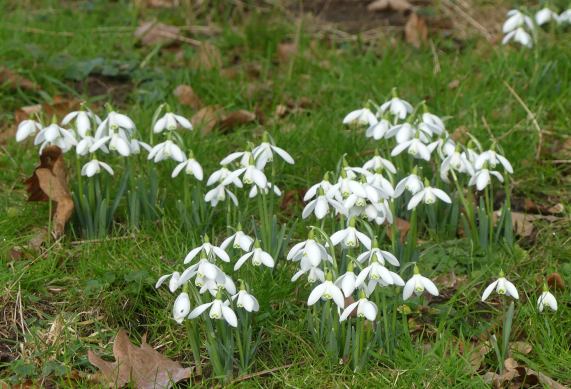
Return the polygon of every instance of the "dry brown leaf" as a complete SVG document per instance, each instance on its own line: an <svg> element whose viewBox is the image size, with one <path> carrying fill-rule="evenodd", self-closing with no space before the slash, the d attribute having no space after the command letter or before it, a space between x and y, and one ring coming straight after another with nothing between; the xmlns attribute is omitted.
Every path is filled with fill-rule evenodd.
<svg viewBox="0 0 571 389"><path fill-rule="evenodd" d="M0 86L5 86L12 89L21 89L31 91L35 91L40 90L40 86L34 82L16 73L5 67L0 67Z"/></svg>
<svg viewBox="0 0 571 389"><path fill-rule="evenodd" d="M390 240L391 238L392 240L392 228L396 227L397 229L400 233L400 243L404 243L407 234L410 229L410 223L407 221L403 219L397 217L394 224L388 229L387 230L387 234Z"/></svg>
<svg viewBox="0 0 571 389"><path fill-rule="evenodd" d="M176 87L173 93L177 98L180 104L189 106L193 108L198 110L202 107L202 103L198 95L194 91L190 85L182 84Z"/></svg>
<svg viewBox="0 0 571 389"><path fill-rule="evenodd" d="M488 343L479 343L472 351L469 356L469 360L470 366L474 372L478 371L487 354L492 350Z"/></svg>
<svg viewBox="0 0 571 389"><path fill-rule="evenodd" d="M63 235L66 223L73 213L74 205L72 198L67 186L67 178L65 170L65 166L61 149L56 146L48 146L43 151L40 157L40 165L35 170L32 176L25 181L29 195L28 201L43 201L52 200L55 204L53 215L53 235L57 238Z"/></svg>
<svg viewBox="0 0 571 389"><path fill-rule="evenodd" d="M404 12L412 9L412 5L406 0L376 0L371 3L367 6L367 10L371 12L385 11L392 10L399 12Z"/></svg>
<svg viewBox="0 0 571 389"><path fill-rule="evenodd" d="M524 387L523 384L527 387L545 386L554 389L568 389L568 387L561 384L544 374L527 367L519 365L518 362L511 358L509 358L504 361L505 370L501 375L494 372L486 372L483 377L484 382L496 388L506 388L504 387L517 388Z"/></svg>
<svg viewBox="0 0 571 389"><path fill-rule="evenodd" d="M220 123L220 130L224 132L229 131L238 126L250 123L256 121L256 114L246 110L239 110L230 113L226 115Z"/></svg>
<svg viewBox="0 0 571 389"><path fill-rule="evenodd" d="M123 387L131 382L139 389L154 388L170 388L172 384L191 377L192 369L182 367L179 363L164 356L147 344L143 336L141 347L136 347L131 343L125 330L121 329L116 336L113 348L113 354L116 362L109 362L102 359L92 351L88 351L88 360L100 370L101 381L107 383L109 387Z"/></svg>
<svg viewBox="0 0 571 389"><path fill-rule="evenodd" d="M48 232L46 228L36 228L32 237L28 243L28 246L32 249L36 251L39 251L44 242L47 240L48 236Z"/></svg>
<svg viewBox="0 0 571 389"><path fill-rule="evenodd" d="M295 43L289 42L285 42L279 44L277 48L277 53L278 61L283 64L289 63L298 52L298 45Z"/></svg>
<svg viewBox="0 0 571 389"><path fill-rule="evenodd" d="M192 126L200 130L204 134L209 134L221 119L223 115L223 110L221 106L217 105L213 105L204 107L194 114L191 120Z"/></svg>
<svg viewBox="0 0 571 389"><path fill-rule="evenodd" d="M539 220L546 220L552 222L560 220L561 218L556 216L550 215L546 215L530 214L519 212L511 212L512 217L512 221L514 232L518 235L522 237L529 237L533 234L534 228L533 222ZM494 212L494 223L501 217L501 211L499 210Z"/></svg>
<svg viewBox="0 0 571 389"><path fill-rule="evenodd" d="M421 17L416 14L417 13L412 12L409 17L407 22L405 26L405 36L406 42L417 48L421 48L419 47L428 40L428 29L425 20Z"/></svg>
<svg viewBox="0 0 571 389"><path fill-rule="evenodd" d="M558 203L552 206L547 209L547 212L553 214L559 214L564 213L565 209L564 205L560 203Z"/></svg>
<svg viewBox="0 0 571 389"><path fill-rule="evenodd" d="M467 133L468 135L469 130L468 128L464 126L460 126L455 129L451 135L451 138L455 141L460 143L464 143L464 142L467 138Z"/></svg>
<svg viewBox="0 0 571 389"><path fill-rule="evenodd" d="M177 26L168 25L154 21L148 21L140 24L139 27L135 30L134 35L143 46L150 46L159 44L164 45L169 45L180 39L180 30Z"/></svg>
<svg viewBox="0 0 571 389"><path fill-rule="evenodd" d="M529 343L522 341L517 341L513 342L510 342L509 347L512 352L514 351L518 353L526 355L529 354L532 350L532 345Z"/></svg>
<svg viewBox="0 0 571 389"><path fill-rule="evenodd" d="M455 79L448 83L448 89L457 89L460 85L460 81L457 79Z"/></svg>
<svg viewBox="0 0 571 389"><path fill-rule="evenodd" d="M554 272L549 275L546 280L547 283L550 288L556 290L564 290L565 288L565 283L561 275L556 272Z"/></svg>
<svg viewBox="0 0 571 389"><path fill-rule="evenodd" d="M198 50L197 61L193 63L193 67L199 69L209 70L215 68L220 68L222 65L222 57L219 49L215 46L207 42L203 42L199 45Z"/></svg>

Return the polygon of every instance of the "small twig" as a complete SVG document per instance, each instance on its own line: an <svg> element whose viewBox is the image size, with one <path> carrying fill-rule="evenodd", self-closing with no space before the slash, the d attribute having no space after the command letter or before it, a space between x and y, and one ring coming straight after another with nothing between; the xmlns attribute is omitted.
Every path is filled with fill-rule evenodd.
<svg viewBox="0 0 571 389"><path fill-rule="evenodd" d="M429 40L430 44L431 50L433 57L434 68L433 69L433 74L437 74L440 73L441 69L437 51L434 43L432 39Z"/></svg>
<svg viewBox="0 0 571 389"><path fill-rule="evenodd" d="M444 0L444 3L455 10L462 17L470 24L475 28L489 41L493 40L492 34L488 32L486 28L476 20L473 17L460 7L449 0Z"/></svg>
<svg viewBox="0 0 571 389"><path fill-rule="evenodd" d="M503 83L514 97L517 100L527 113L538 133L538 144L536 149L535 160L539 160L543 143L543 132L536 118L536 116L529 108L523 100L511 86L504 80Z"/></svg>
<svg viewBox="0 0 571 389"><path fill-rule="evenodd" d="M244 376L239 377L231 382L231 384L233 384L251 379L252 378L267 375L279 370L284 369L290 368L290 367L301 364L301 362L297 362L295 363L291 363L286 365L280 366L265 370L244 375Z"/></svg>
<svg viewBox="0 0 571 389"><path fill-rule="evenodd" d="M131 239L135 237L132 235L128 235L126 236L112 237L108 238L98 239L84 240L72 241L71 244L72 245L90 244L95 243L100 243L120 240Z"/></svg>
<svg viewBox="0 0 571 389"><path fill-rule="evenodd" d="M481 118L485 129L487 130L488 134L490 137L494 142L495 143L497 143L497 139L496 138L493 134L489 125L486 119L482 115L482 118Z"/></svg>
<svg viewBox="0 0 571 389"><path fill-rule="evenodd" d="M548 160L544 162L547 162L555 164L571 164L571 160Z"/></svg>

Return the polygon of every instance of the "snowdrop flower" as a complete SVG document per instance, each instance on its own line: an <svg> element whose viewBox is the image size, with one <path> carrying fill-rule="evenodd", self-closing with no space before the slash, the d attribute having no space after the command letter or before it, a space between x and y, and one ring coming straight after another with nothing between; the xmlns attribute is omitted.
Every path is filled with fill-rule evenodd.
<svg viewBox="0 0 571 389"><path fill-rule="evenodd" d="M85 136L77 143L76 147L76 151L77 155L82 156L84 156L88 154L91 147L96 143L96 139L93 137L89 136ZM101 145L101 150L106 153L108 153L108 149L105 145Z"/></svg>
<svg viewBox="0 0 571 389"><path fill-rule="evenodd" d="M393 187L391 182L382 175L382 169L377 169L374 174L368 175L366 179L368 184L374 188L378 191L380 196L384 198L389 198L394 196L395 191Z"/></svg>
<svg viewBox="0 0 571 389"><path fill-rule="evenodd" d="M334 246L338 245L340 242L345 248L357 247L360 241L368 250L371 246L371 239L363 233L356 230L355 225L355 218L350 218L348 227L342 230L336 232L329 238Z"/></svg>
<svg viewBox="0 0 571 389"><path fill-rule="evenodd" d="M507 34L519 28L522 28L525 24L530 30L534 30L533 20L528 16L524 14L520 11L515 9L511 9L507 14L508 18L504 23L502 29L503 33Z"/></svg>
<svg viewBox="0 0 571 389"><path fill-rule="evenodd" d="M265 195L266 195L272 190L275 195L279 197L282 193L280 189L275 185L269 182L267 182L267 184L265 188L260 188L256 185L252 185L250 190L249 193L249 198L253 198L257 196L259 192Z"/></svg>
<svg viewBox="0 0 571 389"><path fill-rule="evenodd" d="M414 169L412 174L402 179L397 185L395 189L394 196L398 197L404 193L405 189L413 195L421 191L424 187L424 186L420 178L416 174L416 169Z"/></svg>
<svg viewBox="0 0 571 389"><path fill-rule="evenodd" d="M32 135L36 133L36 131L41 130L42 126L39 122L32 120L24 120L19 123L16 134L16 141L21 142Z"/></svg>
<svg viewBox="0 0 571 389"><path fill-rule="evenodd" d="M545 284L544 283L543 291L537 301L537 305L539 312L543 312L544 307L547 306L553 311L557 311L558 307L557 301L554 295L548 291L547 285Z"/></svg>
<svg viewBox="0 0 571 389"><path fill-rule="evenodd" d="M203 244L191 250L187 255L184 260L184 264L191 262L201 251L205 254L207 258L211 259L218 258L225 262L230 262L230 259L228 255L221 247L215 246L210 243L208 235L204 235Z"/></svg>
<svg viewBox="0 0 571 389"><path fill-rule="evenodd" d="M494 289L500 295L504 295L512 297L515 299L519 299L519 294L513 283L512 283L505 278L503 271L500 271L499 278L495 281L488 285L484 291L482 297L482 301L485 301L490 295Z"/></svg>
<svg viewBox="0 0 571 389"><path fill-rule="evenodd" d="M130 143L124 130L120 129L117 131L111 131L108 135L100 137L95 136L96 141L89 147L89 152L93 153L100 149L103 151L105 151L108 142L108 148L113 151L117 151L121 155L125 157L129 156L131 153L131 148Z"/></svg>
<svg viewBox="0 0 571 389"><path fill-rule="evenodd" d="M249 251L254 241L254 239L242 232L241 225L238 225L236 232L224 240L221 245L221 249L226 250L232 243L232 247L236 249L240 248L244 251Z"/></svg>
<svg viewBox="0 0 571 389"><path fill-rule="evenodd" d="M405 123L399 124L392 127L386 134L386 138L390 138L395 137L397 143L403 143L408 141L414 138L418 133L418 138L423 142L428 142L429 140L428 136L421 131L411 125L411 124L407 122ZM431 135L430 133L427 135Z"/></svg>
<svg viewBox="0 0 571 389"><path fill-rule="evenodd" d="M205 198L204 198L206 202L210 202L212 207L214 207L220 202L226 200L226 196L228 196L235 206L238 206L238 200L236 196L222 184L220 184L205 194Z"/></svg>
<svg viewBox="0 0 571 389"><path fill-rule="evenodd" d="M230 277L220 271L216 278L212 279L206 278L200 278L201 288L198 293L202 294L209 290L212 296L216 296L219 291L225 290L232 295L236 293L236 288L234 283ZM195 282L198 287L199 282ZM199 277L196 278L199 280Z"/></svg>
<svg viewBox="0 0 571 389"><path fill-rule="evenodd" d="M396 174L396 169L393 163L390 161L381 157L378 153L378 150L377 150L374 157L369 160L363 165L363 169L373 172L378 172L384 169L388 170L391 174Z"/></svg>
<svg viewBox="0 0 571 389"><path fill-rule="evenodd" d="M193 310L188 316L189 319L193 319L199 316L209 308L210 308L209 315L211 319L219 320L224 319L229 325L233 327L237 327L237 319L236 315L230 307L229 309L229 300L222 302L221 298L221 294L219 293L215 300L209 303L204 304L200 305Z"/></svg>
<svg viewBox="0 0 571 389"><path fill-rule="evenodd" d="M333 300L336 305L340 308L344 308L345 303L343 293L340 288L335 285L332 281L332 277L331 273L328 273L325 281L315 287L310 294L307 302L308 306L312 306L320 299L329 300Z"/></svg>
<svg viewBox="0 0 571 389"><path fill-rule="evenodd" d="M101 120L96 114L89 110L81 110L68 113L62 120L61 125L66 126L74 120L75 120L75 127L78 134L82 137L86 137L92 129L92 123L95 123L97 125L101 124Z"/></svg>
<svg viewBox="0 0 571 389"><path fill-rule="evenodd" d="M191 122L187 119L182 116L170 112L166 112L164 116L157 120L153 128L153 133L160 133L164 131L164 130L173 131L180 127L189 130L193 129Z"/></svg>
<svg viewBox="0 0 571 389"><path fill-rule="evenodd" d="M382 119L375 124L370 125L365 134L367 138L372 138L376 140L380 140L386 136L391 126L390 122L386 119Z"/></svg>
<svg viewBox="0 0 571 389"><path fill-rule="evenodd" d="M166 280L170 278L169 285L169 290L173 293L181 285L179 282L181 275L179 272L172 272L174 273L167 274L160 277L155 286L158 289Z"/></svg>
<svg viewBox="0 0 571 389"><path fill-rule="evenodd" d="M224 167L220 168L222 169L217 170L211 174L207 182L207 186L210 186L216 183L220 183L224 182L227 177L231 174L231 171ZM240 188L244 187L243 186L242 183L239 178L240 177L234 177L232 180L231 184L232 184Z"/></svg>
<svg viewBox="0 0 571 389"><path fill-rule="evenodd" d="M195 160L191 151L188 159L178 164L173 171L171 175L172 179L173 178L177 177L180 172L184 170L185 174L193 176L198 180L201 181L203 180L203 170L199 162Z"/></svg>
<svg viewBox="0 0 571 389"><path fill-rule="evenodd" d="M293 261L299 261L305 258L313 267L317 267L320 264L322 260L328 260L333 261L330 259L324 246L315 240L314 231L310 230L308 234L308 239L293 246L288 253L286 259Z"/></svg>
<svg viewBox="0 0 571 389"><path fill-rule="evenodd" d="M406 300L412 296L413 292L419 297L425 290L429 293L434 296L438 296L439 292L437 288L433 282L429 279L421 275L417 265L415 265L414 270L414 275L406 283L403 290L403 300Z"/></svg>
<svg viewBox="0 0 571 389"><path fill-rule="evenodd" d="M265 251L262 250L260 244L257 239L254 243L254 247L252 251L243 255L236 263L234 267L234 271L236 271L250 258L252 258L252 264L255 266L261 266L262 264L270 268L274 268L275 262L271 255Z"/></svg>
<svg viewBox="0 0 571 389"><path fill-rule="evenodd" d="M306 192L302 201L306 202L314 198L318 194L318 190L322 188L322 194L326 195L331 198L336 197L339 189L339 184L332 184L329 180L329 173L327 172L324 176L323 180L320 182L311 186Z"/></svg>
<svg viewBox="0 0 571 389"><path fill-rule="evenodd" d="M353 271L354 267L352 262L349 262L346 272L335 281L335 285L339 287L343 292L345 297L351 296L355 290L357 286L357 277Z"/></svg>
<svg viewBox="0 0 571 389"><path fill-rule="evenodd" d="M367 108L362 108L364 109L359 109L351 112L345 116L343 120L343 124L347 124L364 125L371 126L375 125L378 121L375 115Z"/></svg>
<svg viewBox="0 0 571 389"><path fill-rule="evenodd" d="M443 201L449 204L452 202L450 198L443 190L436 188L430 186L427 180L426 181L423 189L413 195L408 204L407 209L411 210L417 207L422 200L426 205L430 205L435 203L438 198Z"/></svg>
<svg viewBox="0 0 571 389"><path fill-rule="evenodd" d="M439 135L443 133L445 129L445 126L441 118L431 113L425 112L422 116L422 121L419 125L419 129L426 133L431 135L435 134Z"/></svg>
<svg viewBox="0 0 571 389"><path fill-rule="evenodd" d="M523 46L529 48L533 47L533 41L531 35L526 31L520 27L506 34L502 40L502 44L507 44L512 40L519 43Z"/></svg>
<svg viewBox="0 0 571 389"><path fill-rule="evenodd" d="M487 162L489 166L493 169L500 163L508 173L513 174L513 168L510 162L503 156L497 153L493 150L489 150L480 154L476 159L474 164L476 169L482 169Z"/></svg>
<svg viewBox="0 0 571 389"><path fill-rule="evenodd" d="M441 179L445 182L450 182L448 176L451 170L457 171L463 173L467 173L471 175L476 174L473 167L466 157L466 154L459 151L459 147L456 147L454 151L449 154L442 162L440 168L440 175Z"/></svg>
<svg viewBox="0 0 571 389"><path fill-rule="evenodd" d="M82 176L92 177L97 174L101 172L101 167L105 170L111 175L115 174L114 173L111 167L106 163L97 160L97 159L93 159L88 162L82 167L81 172Z"/></svg>
<svg viewBox="0 0 571 389"><path fill-rule="evenodd" d="M369 250L365 251L356 258L357 262L362 263L366 261L371 262L375 260L383 265L385 264L385 260L394 266L401 266L398 260L392 253L380 249L376 237L373 240L373 247Z"/></svg>
<svg viewBox="0 0 571 389"><path fill-rule="evenodd" d="M300 270L294 274L295 275L291 278L291 282L295 282L300 277L308 272L308 282L311 283L318 281L325 282L325 275L324 271L317 267L311 265L308 261L304 261L302 258L300 265Z"/></svg>
<svg viewBox="0 0 571 389"><path fill-rule="evenodd" d="M268 182L266 176L262 170L255 165L252 157L249 164L245 167L240 168L230 173L225 179L222 183L225 185L228 185L233 182L242 175L242 183L249 185L255 184L260 188L265 188Z"/></svg>
<svg viewBox="0 0 571 389"><path fill-rule="evenodd" d="M503 182L503 176L499 172L495 171L488 170L487 168L483 168L475 173L470 179L469 184L471 186L475 185L478 190L481 191L485 188L490 184L492 175L496 177L500 182Z"/></svg>
<svg viewBox="0 0 571 389"><path fill-rule="evenodd" d="M133 121L126 115L111 111L108 115L99 125L95 133L95 138L100 139L111 134L122 130L129 134L131 134L135 129L135 125Z"/></svg>
<svg viewBox="0 0 571 389"><path fill-rule="evenodd" d="M391 114L400 119L405 119L408 114L412 113L413 109L412 105L406 101L399 98L395 96L390 100L381 105L380 109L382 113L383 112L390 111Z"/></svg>
<svg viewBox="0 0 571 389"><path fill-rule="evenodd" d="M55 145L59 147L64 152L68 151L77 144L74 134L70 131L62 128L54 123L42 129L36 136L34 141L34 145L41 144L39 151L40 155L45 147L45 146L50 145Z"/></svg>
<svg viewBox="0 0 571 389"><path fill-rule="evenodd" d="M571 24L571 9L568 9L564 11L558 16L558 22L561 23L566 23Z"/></svg>
<svg viewBox="0 0 571 389"><path fill-rule="evenodd" d="M401 154L405 150L407 150L408 154L415 158L422 159L429 161L431 156L432 151L436 148L437 142L426 145L418 138L414 138L414 139L401 143L395 146L391 153L391 156L395 156Z"/></svg>
<svg viewBox="0 0 571 389"><path fill-rule="evenodd" d="M224 283L224 280L220 280L220 276L225 274L222 270L208 259L206 254L202 252L199 262L191 266L184 271L180 276L177 282L182 285L193 277L195 276L200 279L214 280L218 279L220 284ZM202 282L196 286L203 286L205 282Z"/></svg>
<svg viewBox="0 0 571 389"><path fill-rule="evenodd" d="M255 312L259 311L259 305L258 301L254 296L250 294L245 290L244 286L242 286L239 292L231 297L233 301L236 301L236 305L238 308L242 308L248 312Z"/></svg>
<svg viewBox="0 0 571 389"><path fill-rule="evenodd" d="M172 310L174 320L179 324L181 324L185 318L186 318L190 311L190 300L188 295L186 292L182 292L177 298L174 303L173 308L173 312Z"/></svg>
<svg viewBox="0 0 571 389"><path fill-rule="evenodd" d="M315 213L315 215L319 220L324 218L329 212L330 206L334 208L338 212L342 214L346 213L345 207L339 202L333 198L325 194L324 190L320 187L317 192L317 198L309 202L305 207L302 212L302 218L304 219L308 217L313 213Z"/></svg>
<svg viewBox="0 0 571 389"><path fill-rule="evenodd" d="M269 162L273 160L273 155L276 154L282 158L286 163L290 164L294 164L294 160L288 152L281 148L276 146L269 142L270 138L268 133L264 132L263 138L263 142L252 150L252 153L255 159L260 160L260 164L264 166Z"/></svg>
<svg viewBox="0 0 571 389"><path fill-rule="evenodd" d="M129 143L131 154L137 155L140 154L141 148L141 147L145 149L149 153L152 149L152 147L148 144L139 140L135 139L131 139Z"/></svg>
<svg viewBox="0 0 571 389"><path fill-rule="evenodd" d="M557 13L546 7L537 12L535 15L535 20L537 24L537 25L542 26L542 25L552 21L559 23L559 16Z"/></svg>
<svg viewBox="0 0 571 389"><path fill-rule="evenodd" d="M389 224L393 224L393 215L388 202L386 199L381 202L367 205L364 211L365 215L369 221L374 221L378 225L382 225L386 220Z"/></svg>
<svg viewBox="0 0 571 389"><path fill-rule="evenodd" d="M242 151L238 152L234 152L230 154L220 161L220 164L223 166L229 165L231 163L239 159L239 165L242 167L247 167L255 164L258 169L261 170L264 168L267 161L263 161L260 159L256 161L256 159L251 151ZM249 143L249 147L253 147L253 145Z"/></svg>
<svg viewBox="0 0 571 389"><path fill-rule="evenodd" d="M152 160L156 163L166 159L172 159L179 162L185 162L186 158L180 147L170 140L166 140L166 141L158 144L153 147L149 153L148 160Z"/></svg>
<svg viewBox="0 0 571 389"><path fill-rule="evenodd" d="M340 317L339 321L342 322L346 320L351 314L357 308L357 317L365 318L370 321L374 321L377 315L378 309L375 303L368 300L363 292L361 292L361 295L358 301L352 303L346 307Z"/></svg>
<svg viewBox="0 0 571 389"><path fill-rule="evenodd" d="M392 272L387 269L387 268L377 261L376 257L373 257L369 265L361 270L356 280L356 286L364 285L366 280L374 281L378 281L382 280L384 285L391 285L395 284L395 279ZM398 276L397 280L401 278Z"/></svg>

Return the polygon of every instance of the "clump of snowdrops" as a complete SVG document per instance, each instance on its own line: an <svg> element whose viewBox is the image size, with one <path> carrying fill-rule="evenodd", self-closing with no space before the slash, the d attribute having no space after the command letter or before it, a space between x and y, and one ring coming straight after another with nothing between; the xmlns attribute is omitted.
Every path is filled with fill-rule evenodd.
<svg viewBox="0 0 571 389"><path fill-rule="evenodd" d="M425 304L423 295L439 296L438 286L427 276L431 269L423 266L422 254L417 247L419 237L437 240L456 238L460 229L469 240L474 250L491 256L492 246L502 245L510 251L513 243L509 180L514 169L497 143L485 148L471 134L466 145L455 141L446 130L445 121L430 111L423 102L415 106L400 98L394 89L392 97L381 105L370 102L363 108L350 112L342 121L355 131L362 130L375 146L375 153L361 165L352 165L343 156L336 170L325 173L323 179L309 188L305 195L306 204L301 218L315 221L308 228L307 239L293 246L286 258L298 264L299 270L292 276L292 282L304 281L309 285L307 324L316 344L322 345L332 360L348 362L356 370L364 368L370 355L381 352L391 356L409 335L406 312L411 310L403 303L416 300L415 304ZM513 303L504 314L504 342L502 347L495 345L499 366L505 360L514 307ZM502 275L484 291L484 301L495 287L499 294L518 298L516 288ZM545 306L556 307L555 298L546 289L538 301L540 311ZM504 191L504 203L495 218L493 200L497 191ZM395 225L397 218L408 221L410 228L404 237Z"/></svg>
<svg viewBox="0 0 571 389"><path fill-rule="evenodd" d="M532 48L538 41L540 28L545 28L553 32L562 30L571 26L571 8L563 11L559 15L552 7L546 6L536 11L534 15L526 9L513 9L507 12L507 18L502 27L502 32L504 33L503 44L507 44L513 41L527 48Z"/></svg>

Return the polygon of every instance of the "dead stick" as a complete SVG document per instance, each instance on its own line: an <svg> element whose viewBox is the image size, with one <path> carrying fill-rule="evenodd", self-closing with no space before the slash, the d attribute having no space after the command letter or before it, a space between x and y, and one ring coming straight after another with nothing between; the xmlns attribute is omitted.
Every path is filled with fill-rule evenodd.
<svg viewBox="0 0 571 389"><path fill-rule="evenodd" d="M539 160L543 143L543 134L542 130L537 121L536 116L529 108L523 100L511 86L504 80L503 83L514 97L517 100L527 113L538 133L538 146L537 144L535 159Z"/></svg>

